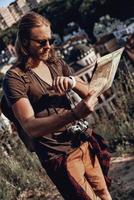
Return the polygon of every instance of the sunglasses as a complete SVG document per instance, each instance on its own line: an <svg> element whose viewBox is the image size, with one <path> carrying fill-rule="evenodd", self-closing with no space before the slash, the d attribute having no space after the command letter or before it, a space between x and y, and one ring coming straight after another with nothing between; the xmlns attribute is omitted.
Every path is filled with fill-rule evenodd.
<svg viewBox="0 0 134 200"><path fill-rule="evenodd" d="M51 46L53 44L55 39L53 38L40 40L33 39L31 38L30 40L34 41L38 43L39 43L41 48L47 45L48 41Z"/></svg>

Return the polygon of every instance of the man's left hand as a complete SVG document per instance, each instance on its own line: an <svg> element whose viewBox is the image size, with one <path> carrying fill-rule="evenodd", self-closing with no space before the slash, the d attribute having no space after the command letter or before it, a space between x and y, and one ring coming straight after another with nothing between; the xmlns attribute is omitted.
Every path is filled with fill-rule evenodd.
<svg viewBox="0 0 134 200"><path fill-rule="evenodd" d="M58 76L54 79L53 83L53 87L55 90L56 91L62 94L66 92L68 90L72 89L73 85L73 80L71 78L63 76Z"/></svg>

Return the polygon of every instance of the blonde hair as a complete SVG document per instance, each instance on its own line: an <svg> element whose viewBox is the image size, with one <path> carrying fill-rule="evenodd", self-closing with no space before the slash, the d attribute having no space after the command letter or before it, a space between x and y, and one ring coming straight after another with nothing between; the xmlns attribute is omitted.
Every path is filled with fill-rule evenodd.
<svg viewBox="0 0 134 200"><path fill-rule="evenodd" d="M26 63L29 55L28 54L26 44L30 38L30 33L32 28L39 27L43 25L47 26L51 26L49 20L35 12L31 11L32 12L29 12L22 17L19 23L17 35L15 46L17 57L17 65L21 66L21 68L25 68L25 66L24 66Z"/></svg>

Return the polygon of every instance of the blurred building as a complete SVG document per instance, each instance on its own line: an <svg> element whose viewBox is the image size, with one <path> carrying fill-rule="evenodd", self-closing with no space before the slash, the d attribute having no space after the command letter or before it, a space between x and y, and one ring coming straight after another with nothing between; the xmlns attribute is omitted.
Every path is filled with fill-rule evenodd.
<svg viewBox="0 0 134 200"><path fill-rule="evenodd" d="M75 46L74 47L71 51L69 57L69 61L70 65L74 70L76 72L81 69L86 67L90 68L90 78L92 73L93 67L93 65L94 67L97 59L97 55L95 51L95 50L92 45L88 45L88 46L84 44L79 44Z"/></svg>
<svg viewBox="0 0 134 200"><path fill-rule="evenodd" d="M17 0L13 2L6 8L0 8L0 28L1 30L5 30L6 28L10 27L19 20L21 16L27 13L27 12L36 8L38 8L39 4L39 3L44 2L45 4L44 0Z"/></svg>
<svg viewBox="0 0 134 200"><path fill-rule="evenodd" d="M30 8L26 0L17 0L13 2L14 3L9 4L9 6L5 8L0 8L0 28L1 30L5 30L6 28L10 27L14 24L19 20L21 16L31 10L30 9Z"/></svg>
<svg viewBox="0 0 134 200"><path fill-rule="evenodd" d="M113 31L113 33L118 41L119 40L120 40L121 37L125 35L127 35L127 28L126 24L123 24L123 23L119 25L115 28L117 29Z"/></svg>
<svg viewBox="0 0 134 200"><path fill-rule="evenodd" d="M80 28L79 25L73 22L70 22L64 30L63 42L60 49L61 50L61 54L64 59L68 62L71 62L67 59L69 59L69 55L70 53L76 45L82 44L86 44L86 46L89 42L89 39L85 31Z"/></svg>
<svg viewBox="0 0 134 200"><path fill-rule="evenodd" d="M3 30L9 27L10 27L16 22L12 14L8 8L0 8L0 26L1 30Z"/></svg>
<svg viewBox="0 0 134 200"><path fill-rule="evenodd" d="M8 27L1 13L0 14L0 30L3 30L7 28Z"/></svg>
<svg viewBox="0 0 134 200"><path fill-rule="evenodd" d="M44 1L42 0L27 0L27 4L28 3L31 10L36 9L34 8L38 8L39 4Z"/></svg>
<svg viewBox="0 0 134 200"><path fill-rule="evenodd" d="M13 17L16 22L21 18L19 17L23 14L22 13L16 1L12 3L8 6L8 8L11 13Z"/></svg>
<svg viewBox="0 0 134 200"><path fill-rule="evenodd" d="M109 15L105 15L107 16L102 16L99 21L94 24L94 28L93 32L95 37L96 37L97 41L106 36L112 33L115 37L117 42L120 47L124 46L125 43L130 34L134 33L134 18L127 19L126 21L121 21L118 19L111 18Z"/></svg>
<svg viewBox="0 0 134 200"><path fill-rule="evenodd" d="M64 55L66 59L66 56L70 54L70 52L76 45L83 44L87 44L88 42L87 38L84 37L86 36L77 35L70 37L70 39L69 39L62 44L62 52Z"/></svg>
<svg viewBox="0 0 134 200"><path fill-rule="evenodd" d="M79 25L74 22L70 22L69 24L68 22L66 29L65 27L64 32L63 41L65 42L69 40L73 37L82 36L86 38L87 40L88 38L88 37L86 33L83 29L81 29Z"/></svg>
<svg viewBox="0 0 134 200"><path fill-rule="evenodd" d="M119 47L118 43L117 42L116 37L112 34L108 34L110 35L106 35L100 38L95 44L95 46L97 50L100 54L102 56L108 53L110 53L118 49Z"/></svg>
<svg viewBox="0 0 134 200"><path fill-rule="evenodd" d="M94 35L96 38L98 40L103 37L103 36L108 35L112 33L118 29L118 28L124 31L124 25L126 28L125 24L118 19L112 18L108 15L100 17L99 21L94 24L94 28L93 31Z"/></svg>
<svg viewBox="0 0 134 200"><path fill-rule="evenodd" d="M16 2L18 6L21 11L22 14L24 14L28 12L29 10L30 12L30 8L27 2L27 0L16 0Z"/></svg>

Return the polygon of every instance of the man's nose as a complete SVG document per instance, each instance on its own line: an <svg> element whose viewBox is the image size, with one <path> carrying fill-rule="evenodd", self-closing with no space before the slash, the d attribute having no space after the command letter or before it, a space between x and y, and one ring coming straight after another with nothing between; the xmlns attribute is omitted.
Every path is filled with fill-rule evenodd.
<svg viewBox="0 0 134 200"><path fill-rule="evenodd" d="M51 46L49 42L49 40L47 40L46 43L45 47L48 48L52 47Z"/></svg>

